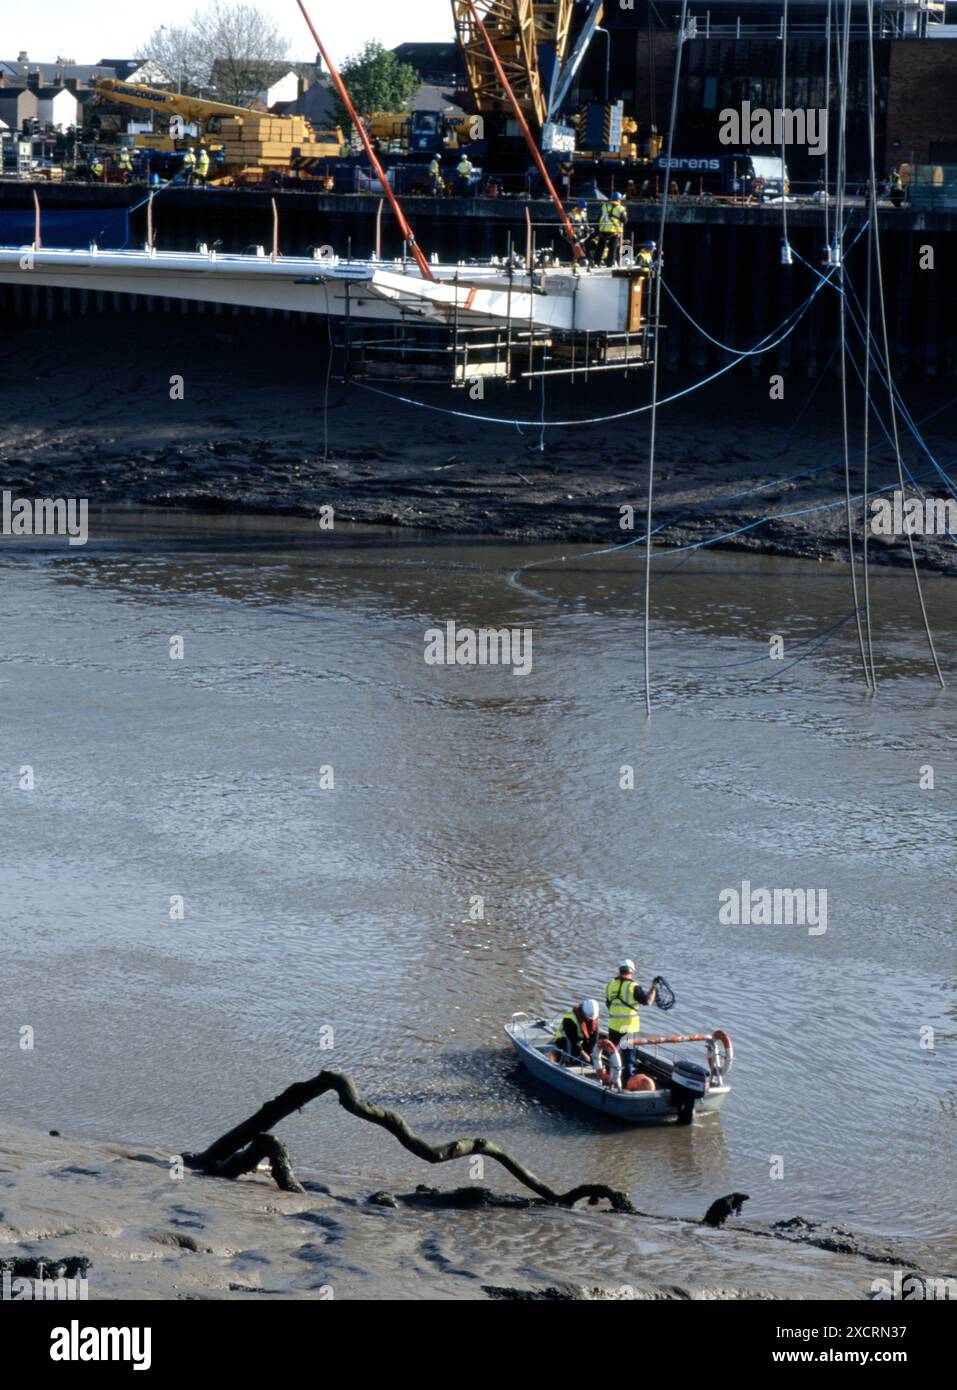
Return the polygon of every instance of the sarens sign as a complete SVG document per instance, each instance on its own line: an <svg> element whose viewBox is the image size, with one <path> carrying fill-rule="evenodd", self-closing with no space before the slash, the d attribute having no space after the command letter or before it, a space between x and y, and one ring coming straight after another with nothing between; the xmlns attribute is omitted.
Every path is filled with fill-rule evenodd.
<svg viewBox="0 0 957 1390"><path fill-rule="evenodd" d="M681 170L692 172L720 172L722 168L721 157L674 156L670 157L660 156L654 162L655 167L664 169Z"/></svg>

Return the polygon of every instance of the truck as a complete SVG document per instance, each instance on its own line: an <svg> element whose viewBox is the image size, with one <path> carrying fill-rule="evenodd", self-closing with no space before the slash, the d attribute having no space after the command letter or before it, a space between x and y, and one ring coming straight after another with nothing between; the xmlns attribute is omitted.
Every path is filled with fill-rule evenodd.
<svg viewBox="0 0 957 1390"><path fill-rule="evenodd" d="M652 167L661 174L667 173L682 192L687 185L691 193L703 192L726 197L755 197L762 201L778 198L789 191L790 182L787 167L778 155L756 155L749 151L735 154L694 155L661 155L653 161Z"/></svg>

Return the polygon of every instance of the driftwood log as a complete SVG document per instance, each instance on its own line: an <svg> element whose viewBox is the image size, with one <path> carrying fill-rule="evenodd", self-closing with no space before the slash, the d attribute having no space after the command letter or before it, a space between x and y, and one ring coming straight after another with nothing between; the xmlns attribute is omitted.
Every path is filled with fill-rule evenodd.
<svg viewBox="0 0 957 1390"><path fill-rule="evenodd" d="M336 1092L341 1107L353 1115L388 1130L404 1148L432 1165L477 1155L492 1159L548 1204L569 1207L586 1198L591 1205L606 1199L614 1211L629 1212L634 1210L625 1194L604 1184L582 1184L562 1194L554 1190L499 1145L485 1138L459 1139L435 1147L417 1135L397 1113L361 1099L350 1076L324 1070L309 1080L294 1084L259 1109L255 1114L223 1135L200 1154L184 1154L185 1164L208 1175L233 1179L256 1168L263 1159L268 1159L273 1178L283 1191L304 1192L293 1170L285 1144L268 1132L290 1114L328 1091Z"/></svg>

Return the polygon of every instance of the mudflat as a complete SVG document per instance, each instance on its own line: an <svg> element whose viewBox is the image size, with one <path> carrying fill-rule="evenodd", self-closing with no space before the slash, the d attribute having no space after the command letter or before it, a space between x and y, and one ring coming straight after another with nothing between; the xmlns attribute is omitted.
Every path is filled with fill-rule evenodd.
<svg viewBox="0 0 957 1390"><path fill-rule="evenodd" d="M157 312L138 316L101 316L22 326L0 345L4 408L0 434L0 469L11 493L225 510L317 516L325 506L340 519L482 536L620 544L643 535L647 478L650 372L571 383L563 379L487 389L481 401L463 390L411 381L342 383L330 369L326 322ZM779 369L739 364L702 389L697 385L727 359L692 375L661 372L653 517L656 545L687 547L707 542L752 552L841 561L848 553L844 451L838 377L810 380L796 370L771 392L770 373ZM947 470L957 401L952 381L921 378L899 384L913 421L926 421L923 445L900 418L903 464L931 500L950 496L934 461ZM874 379L867 490L890 502L899 483L886 390ZM863 398L857 381L849 383L850 485L856 548L860 550L864 520ZM920 566L957 573L957 550L949 534L914 536ZM869 558L876 563L910 564L906 535L870 533ZM542 428L542 420L592 422Z"/></svg>

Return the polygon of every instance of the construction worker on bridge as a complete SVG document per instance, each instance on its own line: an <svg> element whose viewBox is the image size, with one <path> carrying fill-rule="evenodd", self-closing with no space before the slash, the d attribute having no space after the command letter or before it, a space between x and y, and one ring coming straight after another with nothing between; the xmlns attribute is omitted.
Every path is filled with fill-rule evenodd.
<svg viewBox="0 0 957 1390"><path fill-rule="evenodd" d="M569 218L577 240L581 247L587 252L591 229L589 223L587 201L583 198L579 198L569 212Z"/></svg>
<svg viewBox="0 0 957 1390"><path fill-rule="evenodd" d="M183 157L182 168L186 185L190 187L193 185L194 181L196 166L196 155L192 146L189 146L186 151Z"/></svg>
<svg viewBox="0 0 957 1390"><path fill-rule="evenodd" d="M201 186L205 186L208 178L210 163L210 158L209 153L205 147L201 146L196 156L196 161L195 172L197 181Z"/></svg>
<svg viewBox="0 0 957 1390"><path fill-rule="evenodd" d="M620 245L627 220L627 210L620 197L616 192L612 192L602 208L598 230L596 262L600 265L606 265L611 254L613 263L617 263Z"/></svg>
<svg viewBox="0 0 957 1390"><path fill-rule="evenodd" d="M458 180L460 196L467 196L471 193L475 172L475 168L469 159L467 154L463 153L456 170Z"/></svg>
<svg viewBox="0 0 957 1390"><path fill-rule="evenodd" d="M117 157L116 166L119 172L121 182L125 184L129 183L132 172L132 163L129 150L125 146L120 149Z"/></svg>
<svg viewBox="0 0 957 1390"><path fill-rule="evenodd" d="M432 195L439 196L444 192L441 161L436 153L433 157L429 166L429 173Z"/></svg>
<svg viewBox="0 0 957 1390"><path fill-rule="evenodd" d="M655 254L657 250L657 243L653 241L646 241L639 247L636 258L637 267L646 275L650 275L655 267Z"/></svg>
<svg viewBox="0 0 957 1390"><path fill-rule="evenodd" d="M903 180L898 168L894 167L890 171L888 179L889 196L891 201L895 207L901 207L904 197L904 187Z"/></svg>
<svg viewBox="0 0 957 1390"><path fill-rule="evenodd" d="M589 232L589 226L587 202L584 198L579 198L570 211L570 221L580 240L583 244Z"/></svg>
<svg viewBox="0 0 957 1390"><path fill-rule="evenodd" d="M94 182L104 182L105 170L102 160L98 154L94 156L89 166L89 170L91 178Z"/></svg>

